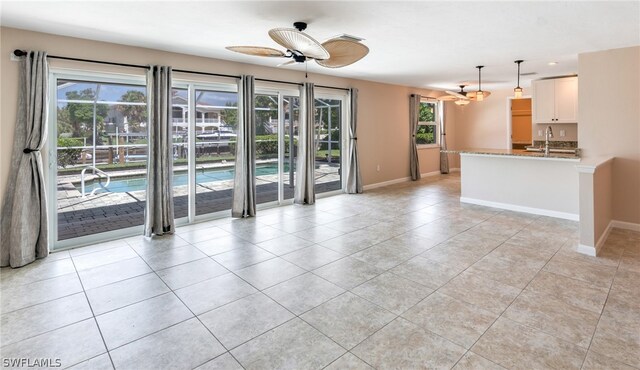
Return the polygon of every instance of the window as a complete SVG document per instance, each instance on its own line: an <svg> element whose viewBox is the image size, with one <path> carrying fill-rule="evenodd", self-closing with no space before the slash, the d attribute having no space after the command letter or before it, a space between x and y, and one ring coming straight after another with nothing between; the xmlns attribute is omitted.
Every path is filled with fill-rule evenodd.
<svg viewBox="0 0 640 370"><path fill-rule="evenodd" d="M418 128L416 136L416 144L421 145L426 145L435 146L439 144L438 136L438 121L437 117L438 111L438 102L421 102L419 109L419 119Z"/></svg>

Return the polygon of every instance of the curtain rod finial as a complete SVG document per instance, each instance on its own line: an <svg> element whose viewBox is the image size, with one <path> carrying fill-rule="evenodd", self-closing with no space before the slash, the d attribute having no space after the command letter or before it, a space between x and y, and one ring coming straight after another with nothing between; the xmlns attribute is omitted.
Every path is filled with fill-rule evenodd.
<svg viewBox="0 0 640 370"><path fill-rule="evenodd" d="M13 51L13 55L15 55L17 57L25 56L27 54L26 51L20 50L21 49L17 49Z"/></svg>

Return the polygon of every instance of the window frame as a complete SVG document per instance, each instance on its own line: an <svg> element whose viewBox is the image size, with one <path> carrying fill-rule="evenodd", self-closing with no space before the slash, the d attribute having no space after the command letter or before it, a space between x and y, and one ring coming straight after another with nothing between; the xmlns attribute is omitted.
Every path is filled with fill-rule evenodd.
<svg viewBox="0 0 640 370"><path fill-rule="evenodd" d="M426 103L434 105L434 122L422 121L418 121L418 128L421 126L434 126L434 131L435 143L421 144L417 143L417 137L413 140L416 140L416 144L418 149L434 148L440 148L440 109L439 104L443 103L439 101L435 101L424 99L420 100L420 104Z"/></svg>

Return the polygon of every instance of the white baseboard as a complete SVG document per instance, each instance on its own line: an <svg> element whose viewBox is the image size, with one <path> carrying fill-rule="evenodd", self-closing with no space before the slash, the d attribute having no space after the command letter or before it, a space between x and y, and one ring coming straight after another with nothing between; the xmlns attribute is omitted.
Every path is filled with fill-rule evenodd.
<svg viewBox="0 0 640 370"><path fill-rule="evenodd" d="M640 232L640 224L636 223L624 222L625 221L612 220L610 226L613 227L618 228L635 231Z"/></svg>
<svg viewBox="0 0 640 370"><path fill-rule="evenodd" d="M579 253L594 257L597 255L597 251L595 247L589 246L583 244L579 244L576 250Z"/></svg>
<svg viewBox="0 0 640 370"><path fill-rule="evenodd" d="M544 209L522 206L490 201L464 197L460 197L460 202L479 205L502 209L539 215L565 219L575 221L579 221L579 215L570 213L556 211Z"/></svg>
<svg viewBox="0 0 640 370"><path fill-rule="evenodd" d="M421 178L435 176L437 176L441 174L442 173L438 170L439 171L434 171L426 173L422 173L421 176Z"/></svg>
<svg viewBox="0 0 640 370"><path fill-rule="evenodd" d="M372 184L366 185L363 186L363 190L368 190L387 186L395 184L404 182L411 181L411 177L403 177L405 178L401 178Z"/></svg>
<svg viewBox="0 0 640 370"><path fill-rule="evenodd" d="M612 219L607 226L605 230L596 243L595 247L595 251L596 255L597 255L606 241L613 227L613 225L614 221Z"/></svg>
<svg viewBox="0 0 640 370"><path fill-rule="evenodd" d="M460 172L461 169L459 168L450 168L449 172Z"/></svg>
<svg viewBox="0 0 640 370"><path fill-rule="evenodd" d="M598 240L595 247L583 244L579 244L577 250L579 252L591 256L597 256L600 251L608 238L610 233L613 228L617 228L629 230L636 231L640 232L640 224L626 222L614 220L611 220L607 226L605 230Z"/></svg>
<svg viewBox="0 0 640 370"><path fill-rule="evenodd" d="M387 186L399 183L411 181L411 177L406 177L372 184L363 186L363 190L369 190L373 189ZM440 174L442 173L439 170L421 174L421 178L436 176L442 175ZM457 172L461 169L457 168L455 169L450 169L450 172Z"/></svg>

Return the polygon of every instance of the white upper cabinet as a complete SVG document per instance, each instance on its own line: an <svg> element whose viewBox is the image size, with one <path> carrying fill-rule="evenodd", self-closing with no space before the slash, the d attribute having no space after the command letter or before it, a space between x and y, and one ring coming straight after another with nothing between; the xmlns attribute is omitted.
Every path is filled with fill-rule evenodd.
<svg viewBox="0 0 640 370"><path fill-rule="evenodd" d="M577 123L578 109L578 81L577 77L562 78L533 81L533 100L532 119L533 123Z"/></svg>

